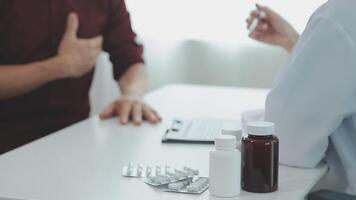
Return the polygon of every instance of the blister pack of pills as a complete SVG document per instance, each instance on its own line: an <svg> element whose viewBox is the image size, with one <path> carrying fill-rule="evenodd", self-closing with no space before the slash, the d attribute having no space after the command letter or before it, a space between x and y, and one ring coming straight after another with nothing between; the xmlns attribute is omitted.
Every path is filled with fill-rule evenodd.
<svg viewBox="0 0 356 200"><path fill-rule="evenodd" d="M161 169L160 167L153 171L154 169L153 167L149 166L144 167L141 165L134 166L132 163L127 164L129 165L123 167L122 171L122 175L126 177L141 178L148 177L158 172L158 170L162 170Z"/></svg>
<svg viewBox="0 0 356 200"><path fill-rule="evenodd" d="M145 166L139 165L135 166L130 163L128 165L123 167L122 172L123 177L140 178L145 178L144 182L149 185L154 187L158 187L163 190L167 192L183 193L192 194L201 194L209 187L208 178L204 177L199 177L199 170L194 169L186 166L181 169L176 168L172 168L166 164L164 167L157 165L155 167L149 166Z"/></svg>
<svg viewBox="0 0 356 200"><path fill-rule="evenodd" d="M146 183L152 186L159 186L180 181L192 179L195 176L199 175L199 171L188 167L184 167L183 169L177 169L171 170L170 168L166 168L165 171L159 174L156 173L155 176L148 176L145 182Z"/></svg>
<svg viewBox="0 0 356 200"><path fill-rule="evenodd" d="M129 165L123 167L122 171L122 175L126 177L139 178L152 178L157 177L163 179L161 178L166 178L171 177L170 179L174 178L179 180L180 179L199 175L199 171L198 170L187 167L185 167L181 170L176 168L173 170L170 166L166 165L163 167L159 165L154 166L156 167L148 166L150 165L143 167L145 166L139 165L135 166L131 163L127 164Z"/></svg>
<svg viewBox="0 0 356 200"><path fill-rule="evenodd" d="M163 191L170 192L180 193L193 194L201 194L209 188L209 179L206 177L196 177L198 178L189 179L168 184L166 189Z"/></svg>

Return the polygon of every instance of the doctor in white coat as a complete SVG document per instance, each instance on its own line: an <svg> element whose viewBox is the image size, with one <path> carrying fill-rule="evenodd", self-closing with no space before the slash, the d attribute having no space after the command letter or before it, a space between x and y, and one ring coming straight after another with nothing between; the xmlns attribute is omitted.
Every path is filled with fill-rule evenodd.
<svg viewBox="0 0 356 200"><path fill-rule="evenodd" d="M324 181L328 184L327 188L356 194L356 10L356 0L330 0L317 9L309 21L305 30L301 36L284 19L267 7L258 6L258 9L252 12L250 18L246 20L249 25L258 12L263 11L267 14L254 32L250 34L251 38L267 43L281 46L290 52L288 60L275 84L267 98L265 112L265 120L274 122L276 126L276 133L280 140L280 162L285 165L301 167L316 167L323 159L330 165L330 170Z"/></svg>

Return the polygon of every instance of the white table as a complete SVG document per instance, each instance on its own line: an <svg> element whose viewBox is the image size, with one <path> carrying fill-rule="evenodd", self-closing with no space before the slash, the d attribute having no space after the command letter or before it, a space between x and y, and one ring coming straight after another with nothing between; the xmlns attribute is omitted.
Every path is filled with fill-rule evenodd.
<svg viewBox="0 0 356 200"><path fill-rule="evenodd" d="M45 200L160 200L186 200L209 199L209 191L201 195L188 195L162 192L147 185L140 180L121 177L121 168L129 162L145 164L169 164L173 166L189 166L197 168L206 173L208 172L208 153L214 147L210 145L184 144L164 144L160 142L165 126L169 119L173 117L193 117L239 119L241 111L251 109L262 108L267 90L253 89L207 87L180 85L167 86L149 94L146 101L156 107L165 120L161 125L153 125L145 124L140 127L118 125L117 120L100 121L96 116L39 140L0 156L0 196L22 199ZM280 166L280 187L278 192L267 194L257 194L242 192L240 200L301 200L315 184L326 172L326 167L322 166L315 169L299 169Z"/></svg>

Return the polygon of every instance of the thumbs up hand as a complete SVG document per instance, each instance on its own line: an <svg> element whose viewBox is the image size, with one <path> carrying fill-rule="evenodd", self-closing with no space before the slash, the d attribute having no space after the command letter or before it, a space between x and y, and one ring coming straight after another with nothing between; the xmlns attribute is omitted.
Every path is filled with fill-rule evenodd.
<svg viewBox="0 0 356 200"><path fill-rule="evenodd" d="M89 39L81 39L77 37L77 33L79 24L78 16L74 13L70 13L67 19L67 24L65 32L59 46L57 58L61 61L57 66L53 66L59 68L57 71L59 72L58 77L63 78L79 77L85 74L91 70L94 66L96 62L97 56L101 53L102 49L103 38L100 35Z"/></svg>

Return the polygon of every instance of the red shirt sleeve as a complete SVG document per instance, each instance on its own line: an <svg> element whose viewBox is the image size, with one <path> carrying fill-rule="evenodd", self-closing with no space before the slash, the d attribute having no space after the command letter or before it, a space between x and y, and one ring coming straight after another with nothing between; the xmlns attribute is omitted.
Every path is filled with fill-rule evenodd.
<svg viewBox="0 0 356 200"><path fill-rule="evenodd" d="M110 59L113 64L114 77L117 81L132 64L144 62L142 55L143 49L142 45L137 44L135 40L136 36L132 29L130 20L130 16L127 10L124 0L111 0L111 4L109 8L109 16L107 24L104 33L104 44L103 46L104 50L110 54Z"/></svg>

